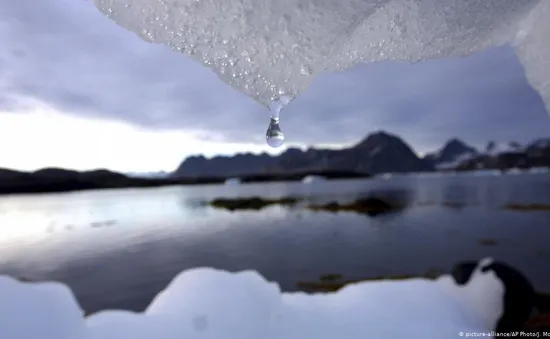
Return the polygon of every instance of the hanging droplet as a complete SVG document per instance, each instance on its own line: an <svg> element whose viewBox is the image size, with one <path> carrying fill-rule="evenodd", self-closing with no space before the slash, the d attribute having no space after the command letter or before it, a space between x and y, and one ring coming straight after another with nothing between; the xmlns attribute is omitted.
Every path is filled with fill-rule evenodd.
<svg viewBox="0 0 550 339"><path fill-rule="evenodd" d="M283 94L273 99L269 107L270 111L270 124L266 133L266 139L267 143L270 147L277 148L283 145L284 141L284 135L281 130L279 125L280 117L279 119L281 109L286 105L289 104L293 97Z"/></svg>
<svg viewBox="0 0 550 339"><path fill-rule="evenodd" d="M269 126L266 133L266 141L269 146L273 148L277 148L283 145L284 141L284 135L281 130L279 124L279 118L277 118L271 117Z"/></svg>

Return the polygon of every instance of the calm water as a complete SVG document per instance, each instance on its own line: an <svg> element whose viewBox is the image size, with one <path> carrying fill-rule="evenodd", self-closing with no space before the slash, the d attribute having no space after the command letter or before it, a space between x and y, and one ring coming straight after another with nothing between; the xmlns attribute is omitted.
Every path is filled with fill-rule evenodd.
<svg viewBox="0 0 550 339"><path fill-rule="evenodd" d="M231 270L256 269L270 280L278 281L285 290L297 290L297 281L311 281L326 273L339 273L348 278L362 278L393 274L419 274L431 268L448 268L457 261L492 256L512 263L526 273L538 289L550 291L550 211L520 212L501 208L508 203L550 203L550 174L519 174L503 176L408 176L371 180L336 181L311 185L296 183L256 184L233 186L175 187L155 189L109 190L58 194L0 197L0 273L36 280L59 280L71 286L84 309L89 312L107 308L122 308L140 310L181 270L199 266L209 266ZM289 209L274 207L257 212L228 212L201 206L198 202L218 197L247 196L305 196L314 201L347 200L365 194L386 195L409 204L408 208L396 214L373 218L351 213L330 214L307 211L299 207ZM495 239L496 245L484 245L479 239Z"/></svg>

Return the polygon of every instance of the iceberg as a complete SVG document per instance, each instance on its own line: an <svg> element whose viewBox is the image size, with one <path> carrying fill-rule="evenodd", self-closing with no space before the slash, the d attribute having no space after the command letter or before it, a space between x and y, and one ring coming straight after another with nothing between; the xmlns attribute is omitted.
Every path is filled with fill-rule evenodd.
<svg viewBox="0 0 550 339"><path fill-rule="evenodd" d="M230 178L226 180L225 179L224 185L231 186L236 186L241 184L241 180L238 178Z"/></svg>
<svg viewBox="0 0 550 339"><path fill-rule="evenodd" d="M326 180L326 178L322 176L314 175L307 175L300 181L304 184L313 184L323 182L327 181Z"/></svg>
<svg viewBox="0 0 550 339"><path fill-rule="evenodd" d="M69 288L59 283L37 283L23 282L7 277L0 277L0 338L25 339L190 339L197 338L220 339L234 338L245 339L342 338L351 339L374 338L457 338L460 333L476 332L490 335L506 311L504 294L522 290L516 286L508 286L506 280L499 280L499 272L491 259L484 259L459 275L445 275L435 280L416 278L401 281L391 280L349 284L335 293L308 294L302 293L282 293L278 284L269 282L253 270L233 273L211 268L196 268L185 271L176 276L166 289L158 294L144 312L138 313L120 310L101 311L85 318Z"/></svg>
<svg viewBox="0 0 550 339"><path fill-rule="evenodd" d="M288 103L305 90L320 72L345 70L357 64L386 60L417 62L427 59L465 56L493 46L508 44L513 46L530 83L540 94L549 112L550 104L550 0L338 0L237 0L92 0L98 9L119 25L137 34L145 41L166 45L174 50L192 58L214 71L223 81L268 107L271 102L284 98Z"/></svg>

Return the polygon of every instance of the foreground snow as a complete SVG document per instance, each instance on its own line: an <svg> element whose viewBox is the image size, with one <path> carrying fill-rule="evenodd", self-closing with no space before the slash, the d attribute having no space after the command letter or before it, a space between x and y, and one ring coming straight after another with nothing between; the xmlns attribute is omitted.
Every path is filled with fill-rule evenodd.
<svg viewBox="0 0 550 339"><path fill-rule="evenodd" d="M232 338L247 339L362 338L432 338L436 339L457 338L460 332L487 332L494 328L503 308L502 301L504 286L491 270L484 273L478 267L467 284L459 288L450 276L444 276L435 281L423 279L400 281L365 282L346 286L337 293L311 295L300 293L281 293L277 284L268 282L257 273L252 271L233 273L207 268L200 268L184 271L173 280L165 290L157 295L145 312L135 313L124 311L104 311L85 318L70 290L66 286L56 283L23 283L8 277L0 277L0 339L139 339Z"/></svg>

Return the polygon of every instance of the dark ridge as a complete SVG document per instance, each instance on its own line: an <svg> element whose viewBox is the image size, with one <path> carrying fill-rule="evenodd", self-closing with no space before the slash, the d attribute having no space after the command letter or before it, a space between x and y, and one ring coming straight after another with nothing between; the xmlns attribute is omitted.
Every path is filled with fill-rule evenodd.
<svg viewBox="0 0 550 339"><path fill-rule="evenodd" d="M399 173L431 171L433 167L430 163L418 157L409 145L396 136L385 132L377 132L368 136L353 146L340 149L318 149L312 147L306 150L295 148L290 148L278 156L272 156L265 154L254 155L249 153L230 156L221 156L208 159L202 156L192 156L184 160L173 174L174 177L227 176L231 177L268 176L281 173L345 172L362 174Z"/></svg>
<svg viewBox="0 0 550 339"><path fill-rule="evenodd" d="M73 191L99 189L134 188L142 188L181 185L223 184L229 177L214 177L146 178L130 177L123 174L102 169L84 172L55 168L47 168L32 172L24 172L0 169L0 194L20 194L66 192ZM368 178L368 174L342 171L312 171L314 172L291 173L279 173L259 175L251 175L240 179L244 182L251 182L292 181L300 180L309 175L318 175L330 179Z"/></svg>

